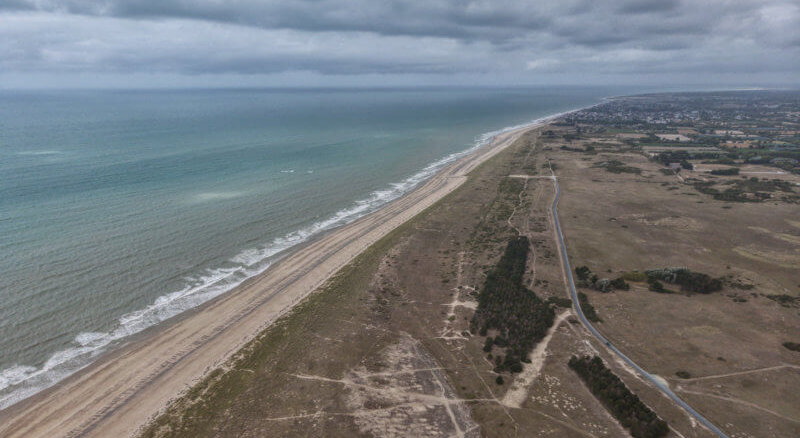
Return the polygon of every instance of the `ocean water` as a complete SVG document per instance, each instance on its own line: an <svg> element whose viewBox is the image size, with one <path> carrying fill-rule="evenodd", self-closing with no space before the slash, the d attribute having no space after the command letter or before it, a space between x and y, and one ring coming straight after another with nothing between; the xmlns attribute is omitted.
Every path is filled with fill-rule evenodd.
<svg viewBox="0 0 800 438"><path fill-rule="evenodd" d="M504 89L73 91L0 92L0 410L58 381L136 333L232 289L247 278L264 270L283 252L317 233L349 222L402 195L463 152L484 143L500 129L597 102L621 90L595 88Z"/></svg>

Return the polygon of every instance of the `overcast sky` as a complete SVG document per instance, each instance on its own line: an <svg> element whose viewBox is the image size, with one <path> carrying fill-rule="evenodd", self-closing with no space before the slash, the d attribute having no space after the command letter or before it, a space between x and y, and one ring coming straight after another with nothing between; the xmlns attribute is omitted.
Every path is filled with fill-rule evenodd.
<svg viewBox="0 0 800 438"><path fill-rule="evenodd" d="M184 86L381 85L447 84L452 85L603 84L734 86L800 86L800 3L796 0L556 0L552 1L496 0L463 1L451 0L0 0L0 87Z"/></svg>

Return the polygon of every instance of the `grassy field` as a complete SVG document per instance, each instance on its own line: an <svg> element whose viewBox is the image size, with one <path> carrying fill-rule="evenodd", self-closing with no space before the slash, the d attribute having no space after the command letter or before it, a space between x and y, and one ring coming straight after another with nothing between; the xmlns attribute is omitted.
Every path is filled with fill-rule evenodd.
<svg viewBox="0 0 800 438"><path fill-rule="evenodd" d="M485 337L469 331L478 292L511 238L524 235L531 244L522 283L545 301L568 298L549 214L554 188L548 176L554 167L562 188L560 214L573 266L586 265L599 276L613 278L637 270L681 266L724 279L724 290L708 294L660 294L649 291L646 282L630 280L631 290L606 293L583 289L602 321L596 326L643 367L663 377L676 392L734 436L791 436L799 434L800 354L781 345L797 337L798 309L792 300L774 296L798 296L800 282L793 267L800 231L792 213L797 206L782 202L730 203L715 200L672 174L664 174L646 156L616 143L613 138L574 138L565 150L562 135L543 138L534 130L473 172L465 185L373 246L307 300L256 339L223 369L217 370L176 401L143 432L143 436L493 436L622 437L626 432L567 365L571 355L599 355L628 388L671 426L670 436L709 437L709 433L598 345L566 308L556 308L554 325L530 353L520 373L496 372L492 356L502 352L496 345L484 352ZM574 134L567 125L543 128ZM613 172L619 168L637 168L637 172ZM581 152L591 142L595 150Z"/></svg>
<svg viewBox="0 0 800 438"><path fill-rule="evenodd" d="M569 356L558 357L559 363L526 364L529 379L545 379L542 371L531 376L532 366L555 369L547 374L547 386L538 385L530 395L523 387L521 406L503 399L506 391L514 385L515 377L506 372L504 385L497 385L493 366L482 349L484 340L467 332L475 304L474 295L489 268L495 264L510 237L522 231L533 243L525 282L541 296L566 297L547 213L552 196L552 184L548 179L512 180L507 175L547 172L546 163L536 158L537 133L532 133L473 172L467 184L369 249L314 295L256 339L223 369L217 370L176 401L143 432L142 436L389 436L414 434L420 436L501 436L548 431L559 436L586 436L589 430L595 436L617 436L621 429L592 396L572 377L565 364ZM580 329L564 322L547 342L570 345L569 352L583 349Z"/></svg>
<svg viewBox="0 0 800 438"><path fill-rule="evenodd" d="M618 153L613 145L593 156L554 148L550 156L558 165L563 193L560 209L571 260L575 266L586 265L603 277L614 278L628 271L670 267L685 267L723 280L724 290L707 294L660 294L649 291L646 282L633 282L630 290L607 293L585 290L604 321L599 327L603 333L644 368L665 378L676 392L730 434L737 436L797 436L800 430L800 355L780 346L798 336L800 316L795 308L783 307L767 295L800 296L800 278L796 267L800 265L800 229L793 222L798 206L781 192L763 202L725 202L694 189L691 180L712 180L717 187L731 187L744 179L740 176L712 176L700 172L680 171L679 176L660 173L660 166L638 153ZM592 164L613 159L642 170L640 174L609 172ZM683 379L675 374L682 371L693 378ZM589 137L572 143L597 142Z"/></svg>

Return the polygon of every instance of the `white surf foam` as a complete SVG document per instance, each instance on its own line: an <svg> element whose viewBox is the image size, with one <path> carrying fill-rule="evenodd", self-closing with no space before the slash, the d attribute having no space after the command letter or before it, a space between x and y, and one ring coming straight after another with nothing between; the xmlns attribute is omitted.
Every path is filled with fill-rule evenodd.
<svg viewBox="0 0 800 438"><path fill-rule="evenodd" d="M206 192L198 193L192 196L190 200L191 203L198 203L214 201L226 200L238 198L246 195L247 193L243 191L226 191L224 192Z"/></svg>
<svg viewBox="0 0 800 438"><path fill-rule="evenodd" d="M63 152L58 150L39 150L37 151L21 151L16 153L16 155L27 156L32 156L53 155L58 155L63 154Z"/></svg>
<svg viewBox="0 0 800 438"><path fill-rule="evenodd" d="M204 274L186 279L186 285L183 289L158 297L150 306L125 314L119 318L117 327L109 332L89 332L76 335L72 347L56 352L39 368L22 365L16 365L0 371L0 409L3 409L52 385L89 364L113 344L233 289L249 278L263 272L286 250L307 241L314 235L354 221L407 193L447 165L489 143L497 135L524 127L543 123L576 110L572 110L482 134L476 138L472 147L446 156L428 165L420 171L399 182L390 184L387 188L375 191L365 198L323 220L274 240L263 246L244 250L230 260L230 266L209 270ZM227 199L229 194L207 193L204 200ZM292 168L281 173L294 173Z"/></svg>

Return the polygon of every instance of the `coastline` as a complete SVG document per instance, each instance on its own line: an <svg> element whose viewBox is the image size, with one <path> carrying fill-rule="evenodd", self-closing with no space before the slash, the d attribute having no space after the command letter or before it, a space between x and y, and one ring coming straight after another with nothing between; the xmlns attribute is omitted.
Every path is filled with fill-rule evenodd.
<svg viewBox="0 0 800 438"><path fill-rule="evenodd" d="M265 271L249 278L232 290L139 334L118 349L104 354L95 362L51 387L0 412L0 433L10 436L40 436L83 434L113 436L130 434L194 382L221 364L247 342L324 283L335 273L373 243L461 185L470 171L505 148L526 131L546 124L580 108L550 116L494 133L490 142L468 149L410 191L362 217L332 230L325 230L291 249Z"/></svg>
<svg viewBox="0 0 800 438"><path fill-rule="evenodd" d="M0 370L0 411L50 387L137 338L144 331L150 331L152 326L162 326L164 322L196 308L229 292L262 273L279 260L313 240L376 210L406 194L435 174L445 166L487 144L493 136L532 123L527 123L482 133L469 140L465 149L440 157L436 157L397 179L386 183L351 202L296 228L287 230L270 240L249 244L235 249L225 261L207 266L200 272L186 272L183 281L176 287L163 288L149 301L116 315L110 315L109 325L102 328L83 328L71 335L71 340L47 352L39 364L20 361Z"/></svg>

